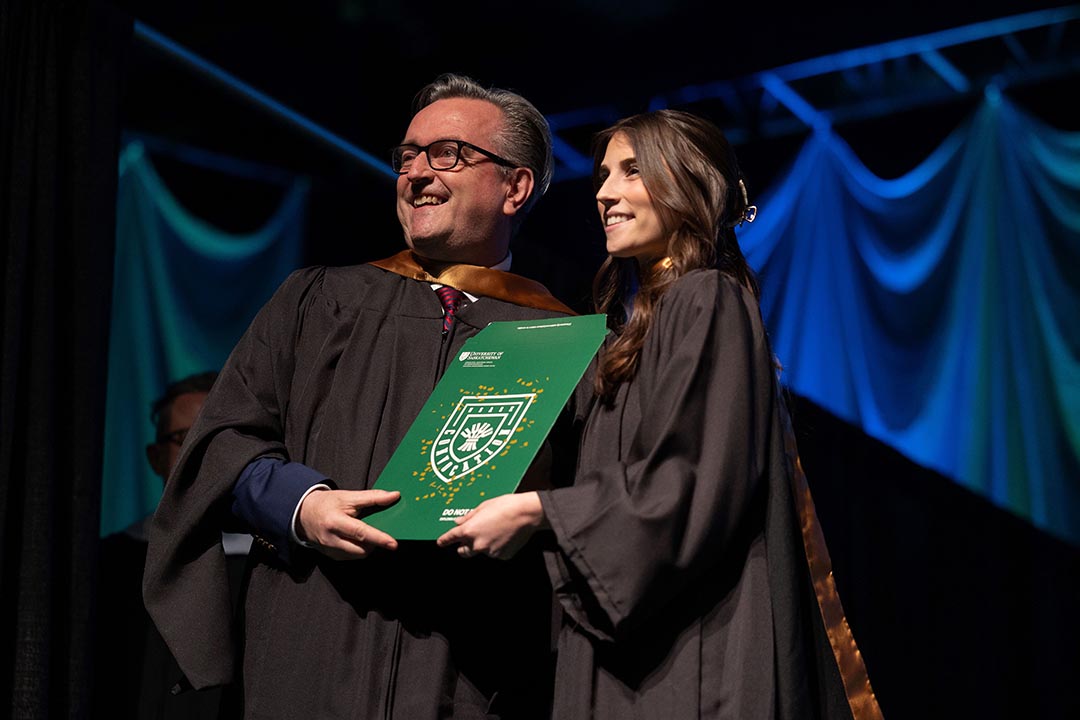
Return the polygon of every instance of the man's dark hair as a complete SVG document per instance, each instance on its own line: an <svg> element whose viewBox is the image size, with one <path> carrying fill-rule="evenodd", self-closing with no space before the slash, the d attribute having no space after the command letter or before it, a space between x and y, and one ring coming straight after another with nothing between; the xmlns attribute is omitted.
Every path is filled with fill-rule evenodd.
<svg viewBox="0 0 1080 720"><path fill-rule="evenodd" d="M181 395L189 393L202 392L208 393L214 384L218 373L214 370L191 375L175 381L169 384L162 395L152 403L150 419L159 433L162 429L163 411L170 407L174 400Z"/></svg>
<svg viewBox="0 0 1080 720"><path fill-rule="evenodd" d="M552 139L547 121L534 105L519 94L504 89L484 87L469 77L445 73L419 91L414 101L413 114L439 100L455 98L477 99L488 102L499 108L503 116L502 128L496 138L495 152L519 167L532 169L535 184L532 194L515 218L515 228L540 197L546 192L553 174Z"/></svg>

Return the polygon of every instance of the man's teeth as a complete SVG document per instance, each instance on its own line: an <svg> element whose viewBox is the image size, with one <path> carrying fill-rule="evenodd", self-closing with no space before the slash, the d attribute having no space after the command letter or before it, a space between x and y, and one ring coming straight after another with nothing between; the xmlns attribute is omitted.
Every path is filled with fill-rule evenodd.
<svg viewBox="0 0 1080 720"><path fill-rule="evenodd" d="M416 197L413 202L414 207L419 207L425 205L438 205L444 203L444 199L433 196L423 195L422 196Z"/></svg>
<svg viewBox="0 0 1080 720"><path fill-rule="evenodd" d="M606 218L606 225L609 226L631 219L630 216L620 215L608 215Z"/></svg>

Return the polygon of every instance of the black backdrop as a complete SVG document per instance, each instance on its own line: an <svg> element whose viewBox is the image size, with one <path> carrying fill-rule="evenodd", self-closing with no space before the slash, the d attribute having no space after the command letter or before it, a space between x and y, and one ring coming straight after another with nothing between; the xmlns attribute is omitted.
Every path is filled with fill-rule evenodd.
<svg viewBox="0 0 1080 720"><path fill-rule="evenodd" d="M112 270L120 76L131 24L95 2L51 0L5 1L0 4L0 204L3 349L0 365L0 522L0 709L11 718L88 717L95 582L107 337Z"/></svg>
<svg viewBox="0 0 1080 720"><path fill-rule="evenodd" d="M792 407L801 455L829 547L839 592L886 718L1080 718L1080 695L1074 690L1080 662L1080 552L906 458L803 398L793 398Z"/></svg>

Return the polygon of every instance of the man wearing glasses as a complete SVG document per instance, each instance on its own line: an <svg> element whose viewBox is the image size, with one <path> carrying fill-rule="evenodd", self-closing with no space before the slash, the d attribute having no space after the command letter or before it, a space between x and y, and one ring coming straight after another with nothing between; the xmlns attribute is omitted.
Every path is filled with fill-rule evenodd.
<svg viewBox="0 0 1080 720"><path fill-rule="evenodd" d="M151 517L147 516L125 529L102 539L99 555L99 609L95 708L99 717L216 718L221 697L219 692L191 693L174 697L167 692L177 672L176 664L143 607L141 589ZM146 446L146 456L153 471L164 484L179 458L180 449L216 378L217 372L202 372L173 381L151 407L150 419L155 429L154 441ZM230 573L231 591L237 593L251 536L225 533L222 540Z"/></svg>
<svg viewBox="0 0 1080 720"><path fill-rule="evenodd" d="M144 594L148 607L190 682L196 689L223 684L242 674L244 713L253 717L444 718L545 718L550 696L550 592L537 546L506 562L462 558L431 543L400 543L363 522L364 514L397 501L397 494L370 489L444 370L466 341L492 321L536 319L570 313L539 284L509 273L511 235L551 180L551 137L541 113L517 94L483 88L467 78L446 75L422 90L403 142L391 152L397 179L397 211L408 249L386 260L352 268L310 268L294 272L261 312L233 352L187 441L153 523ZM256 535L242 622L234 622L221 583L224 564L215 535L237 517Z"/></svg>

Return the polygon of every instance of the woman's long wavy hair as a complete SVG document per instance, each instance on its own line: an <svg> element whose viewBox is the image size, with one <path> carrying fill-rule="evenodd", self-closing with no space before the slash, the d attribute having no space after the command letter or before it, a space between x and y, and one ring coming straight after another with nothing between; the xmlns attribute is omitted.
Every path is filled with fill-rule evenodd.
<svg viewBox="0 0 1080 720"><path fill-rule="evenodd" d="M738 245L734 227L742 222L749 204L734 152L720 129L702 118L676 110L662 110L626 118L598 134L594 142L594 189L598 192L602 184L600 166L611 139L621 133L633 149L641 177L669 237L666 258L646 268L634 258L608 257L593 280L593 299L597 312L607 313L609 326L618 336L601 355L596 380L596 391L601 401L610 407L621 384L635 377L643 343L660 299L676 279L695 269L717 268L759 296L758 284Z"/></svg>

